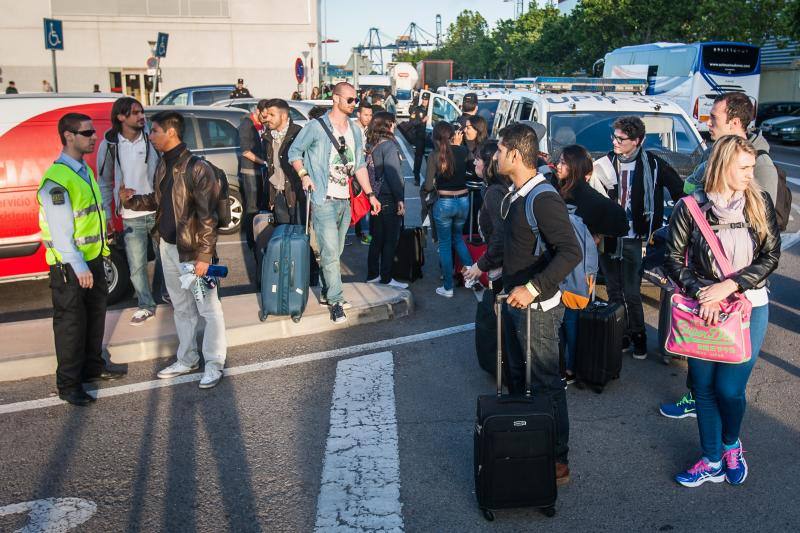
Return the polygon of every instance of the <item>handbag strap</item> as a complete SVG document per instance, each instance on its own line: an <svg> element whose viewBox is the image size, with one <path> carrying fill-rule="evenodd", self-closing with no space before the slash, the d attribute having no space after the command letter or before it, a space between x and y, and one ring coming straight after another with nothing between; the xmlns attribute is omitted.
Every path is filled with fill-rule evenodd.
<svg viewBox="0 0 800 533"><path fill-rule="evenodd" d="M331 130L324 121L321 116L316 119L317 120L329 138L332 143L334 148L339 154L342 159L343 164L345 161L345 147L341 146L333 134Z"/></svg>
<svg viewBox="0 0 800 533"><path fill-rule="evenodd" d="M692 196L688 196L683 199L700 231L708 244L713 254L715 259L719 265L725 278L731 277L735 272L731 264L725 254L718 237L714 232L709 224L696 200Z"/></svg>

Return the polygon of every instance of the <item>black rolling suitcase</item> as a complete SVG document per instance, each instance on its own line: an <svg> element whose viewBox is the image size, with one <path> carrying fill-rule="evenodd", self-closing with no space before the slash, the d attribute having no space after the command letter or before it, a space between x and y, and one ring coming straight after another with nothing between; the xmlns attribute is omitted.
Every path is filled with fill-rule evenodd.
<svg viewBox="0 0 800 533"><path fill-rule="evenodd" d="M527 507L538 507L546 516L554 516L557 496L555 447L556 429L550 397L531 397L531 352L529 342L526 351L526 392L524 396L511 396L502 394L501 307L500 303L508 295L498 295L496 302L498 347L496 361L497 393L479 396L477 402L477 418L474 435L474 468L475 490L479 506L487 520L494 520L493 510L504 508ZM528 310L526 335L530 336L530 309Z"/></svg>
<svg viewBox="0 0 800 533"><path fill-rule="evenodd" d="M405 227L403 222L396 250L392 271L392 277L399 280L413 282L422 277L422 270L425 260L424 254L425 240L425 233L423 229L419 227Z"/></svg>
<svg viewBox="0 0 800 533"><path fill-rule="evenodd" d="M622 345L625 328L625 319L624 308L618 304L595 301L579 312L577 342L575 358L575 370L578 386L588 385L592 387L595 392L600 393L608 382L619 377L622 365Z"/></svg>
<svg viewBox="0 0 800 533"><path fill-rule="evenodd" d="M308 228L308 209L306 215L306 226L283 224L275 228L263 254L261 265L261 279L259 319L264 322L269 315L278 315L291 316L294 322L299 322L305 309L308 299L310 272L310 251Z"/></svg>
<svg viewBox="0 0 800 533"><path fill-rule="evenodd" d="M675 286L670 283L668 286L662 288L660 292L660 300L658 320L658 342L659 348L665 363L669 363L673 356L665 350L665 345L671 325L671 298L675 290Z"/></svg>

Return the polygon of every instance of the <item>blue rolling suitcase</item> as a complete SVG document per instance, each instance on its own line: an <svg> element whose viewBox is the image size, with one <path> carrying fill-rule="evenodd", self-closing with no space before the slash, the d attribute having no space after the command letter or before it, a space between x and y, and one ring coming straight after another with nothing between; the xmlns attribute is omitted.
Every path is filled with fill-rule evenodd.
<svg viewBox="0 0 800 533"><path fill-rule="evenodd" d="M291 316L294 322L299 322L306 307L308 299L310 272L310 252L308 228L308 211L306 211L306 226L285 224L276 227L264 251L260 267L261 275L260 305L259 318L263 322L271 315Z"/></svg>

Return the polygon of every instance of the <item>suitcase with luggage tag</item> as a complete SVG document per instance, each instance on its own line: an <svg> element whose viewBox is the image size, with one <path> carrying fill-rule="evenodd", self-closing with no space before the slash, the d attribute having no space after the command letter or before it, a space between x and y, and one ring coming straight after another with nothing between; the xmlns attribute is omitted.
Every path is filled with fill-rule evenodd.
<svg viewBox="0 0 800 533"><path fill-rule="evenodd" d="M502 394L502 302L508 295L500 294L495 301L497 317L496 393L479 396L477 402L477 417L474 434L474 468L475 490L479 506L488 521L494 520L494 510L506 508L527 507L537 507L548 517L554 516L557 496L555 447L556 431L552 404L549 397L531 396L532 356L530 342L526 342L526 361L525 394L521 396ZM531 311L527 308L526 339L530 338Z"/></svg>

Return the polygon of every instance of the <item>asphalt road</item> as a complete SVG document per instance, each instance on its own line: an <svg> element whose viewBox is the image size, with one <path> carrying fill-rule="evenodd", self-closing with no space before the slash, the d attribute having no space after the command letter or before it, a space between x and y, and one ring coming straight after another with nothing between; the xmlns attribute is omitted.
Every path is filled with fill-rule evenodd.
<svg viewBox="0 0 800 533"><path fill-rule="evenodd" d="M334 332L238 347L229 352L227 367L242 373L227 376L215 390L199 391L196 380L156 389L148 386L166 360L129 365L126 379L101 388L98 402L85 410L65 405L12 412L2 411L4 405L49 397L54 391L53 377L0 384L0 448L4 453L0 487L0 531L14 531L28 520L40 524L61 517L62 531L310 531L320 524L356 524L363 530L398 524L406 531L761 531L796 531L800 529L799 482L793 465L800 464L800 312L800 245L787 249L772 280L769 332L748 386L749 403L742 434L751 473L743 487L709 484L690 490L674 484L672 475L698 459L699 445L695 419L669 420L657 414L658 402L684 394L685 363L664 364L656 353L657 293L651 288L645 289L650 357L644 361L624 360L621 379L610 384L603 394L569 387L568 396L571 424L571 483L561 489L554 519L527 509L498 512L495 523L485 522L475 503L472 468L472 439L476 396L492 391L492 380L476 366L472 324L476 301L471 291L459 288L451 301L434 295L439 275L434 247L428 243L424 278L411 285L418 307L411 317ZM345 251L346 279L363 279L366 247L355 243ZM22 284L15 290L0 285L4 313L13 311L12 294L21 301ZM370 375L372 359L357 357L390 351L389 365ZM800 178L800 150L780 148L781 155ZM227 290L245 288L245 268L236 266ZM223 247L229 265L242 256L240 243ZM46 283L41 284L38 307L46 307ZM788 233L800 231L800 213L796 213ZM352 375L352 366L363 367L364 375ZM331 503L319 494L341 496ZM406 197L416 196L409 180ZM356 506L352 496L366 493ZM371 395L357 396L361 386ZM58 512L41 511L53 505Z"/></svg>

